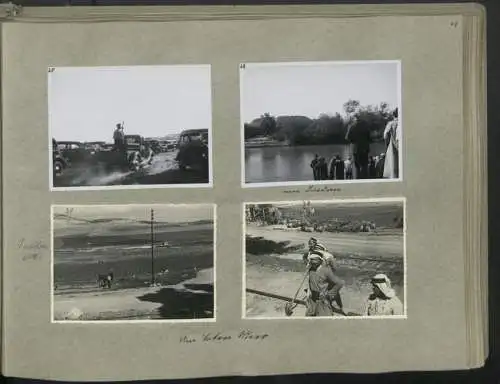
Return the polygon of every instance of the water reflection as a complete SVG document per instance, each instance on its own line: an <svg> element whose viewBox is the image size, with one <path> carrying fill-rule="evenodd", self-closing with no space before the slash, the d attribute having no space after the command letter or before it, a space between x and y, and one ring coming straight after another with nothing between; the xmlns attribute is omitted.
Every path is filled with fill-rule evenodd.
<svg viewBox="0 0 500 384"><path fill-rule="evenodd" d="M351 149L351 145L327 145L323 146L272 147L250 148L245 148L245 177L247 183L277 182L298 181L313 181L313 174L310 164L316 154L324 157L328 161L334 156L338 155L344 160L353 155ZM371 155L376 156L384 152L384 143L376 143L371 145Z"/></svg>

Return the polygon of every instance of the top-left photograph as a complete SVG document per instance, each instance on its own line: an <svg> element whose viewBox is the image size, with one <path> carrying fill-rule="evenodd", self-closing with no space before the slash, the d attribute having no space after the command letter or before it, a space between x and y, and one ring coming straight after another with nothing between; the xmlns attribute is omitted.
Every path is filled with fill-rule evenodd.
<svg viewBox="0 0 500 384"><path fill-rule="evenodd" d="M212 133L210 65L167 65L161 66L100 67L52 67L48 69L48 97L50 170L49 174L51 190L79 190L175 187L212 187Z"/></svg>

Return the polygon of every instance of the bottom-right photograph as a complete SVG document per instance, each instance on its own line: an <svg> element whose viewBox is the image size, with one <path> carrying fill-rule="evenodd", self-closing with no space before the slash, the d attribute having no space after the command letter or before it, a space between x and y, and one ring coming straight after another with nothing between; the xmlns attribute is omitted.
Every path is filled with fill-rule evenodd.
<svg viewBox="0 0 500 384"><path fill-rule="evenodd" d="M405 202L403 198L391 198L350 200L258 202L245 204L243 280L244 284L243 317L260 319L321 317L326 318L406 318L406 307Z"/></svg>

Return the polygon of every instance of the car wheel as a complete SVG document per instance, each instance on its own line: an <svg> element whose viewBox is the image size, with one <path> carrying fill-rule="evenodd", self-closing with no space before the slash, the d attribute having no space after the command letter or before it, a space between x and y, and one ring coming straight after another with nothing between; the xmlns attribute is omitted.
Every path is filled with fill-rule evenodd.
<svg viewBox="0 0 500 384"><path fill-rule="evenodd" d="M62 174L63 170L64 167L62 162L58 160L54 162L53 167L53 171L56 176L58 176Z"/></svg>

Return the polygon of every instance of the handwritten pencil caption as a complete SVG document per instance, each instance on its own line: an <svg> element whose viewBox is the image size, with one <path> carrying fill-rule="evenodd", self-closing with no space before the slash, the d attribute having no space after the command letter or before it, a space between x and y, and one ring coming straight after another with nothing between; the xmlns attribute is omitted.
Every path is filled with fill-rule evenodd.
<svg viewBox="0 0 500 384"><path fill-rule="evenodd" d="M320 193L334 193L339 192L342 190L341 189L337 187L337 188L326 186L319 186L309 185L303 192L308 193L315 193L313 192ZM295 193L300 193L302 192L300 189L296 188L297 189L288 189L282 192L290 194Z"/></svg>
<svg viewBox="0 0 500 384"><path fill-rule="evenodd" d="M209 333L205 333L199 336L187 335L180 337L180 343L185 344L201 343L220 342L256 342L265 340L270 336L266 333L260 334L255 333L249 330L245 330L235 333L225 333L221 332Z"/></svg>
<svg viewBox="0 0 500 384"><path fill-rule="evenodd" d="M30 241L24 238L20 238L17 243L17 249L21 252L23 261L38 260L42 258L42 254L48 250L48 246L42 241L38 240L34 241Z"/></svg>

